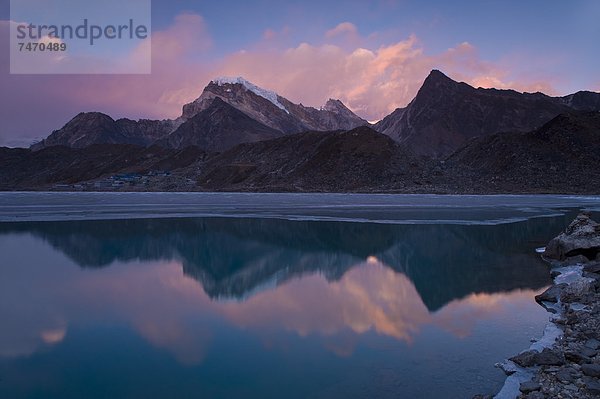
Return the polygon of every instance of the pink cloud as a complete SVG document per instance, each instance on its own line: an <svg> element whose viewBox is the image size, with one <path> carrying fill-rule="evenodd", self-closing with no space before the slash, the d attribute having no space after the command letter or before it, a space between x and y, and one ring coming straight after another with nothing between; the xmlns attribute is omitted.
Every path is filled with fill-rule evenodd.
<svg viewBox="0 0 600 399"><path fill-rule="evenodd" d="M432 322L434 324L458 337L464 338L471 335L477 323L481 323L481 321L499 314L514 314L524 309L531 308L531 312L535 312L536 304L532 301L532 297L545 289L541 289L536 291L530 290L515 290L508 293L496 293L492 294L482 293L473 293L461 299L455 300L447 304L441 309L433 315Z"/></svg>
<svg viewBox="0 0 600 399"><path fill-rule="evenodd" d="M520 90L553 92L551 84L543 81L517 81L508 79L509 71L481 59L476 49L468 43L462 43L439 54L427 55L415 35L404 40L374 49L360 47L351 49L332 44L313 45L308 43L278 51L245 51L230 55L218 67L219 73L229 75L242 75L258 84L274 90L294 101L318 107L329 98L339 98L355 112L370 120L377 120L388 114L396 108L405 106L414 96L431 69L441 69L455 79L477 86L507 88L511 87Z"/></svg>
<svg viewBox="0 0 600 399"><path fill-rule="evenodd" d="M345 21L324 33L325 43L303 43L289 46L289 27L278 31L268 29L256 45L218 59L209 59L207 55L213 44L204 19L198 14L181 14L175 18L171 26L152 35L152 75L30 76L8 75L8 59L0 59L0 82L4 90L12 95L0 97L0 117L5 125L0 132L0 146L14 139L25 141L46 136L53 129L60 127L80 111L102 111L114 117L147 118L173 118L180 115L182 105L198 97L211 78L222 75L241 75L257 84L274 90L293 101L319 107L329 98L339 98L356 113L369 120L380 119L398 107L405 106L414 96L431 68L441 69L451 77L478 86L555 93L551 80L527 77L513 78L511 65L500 65L482 60L475 47L466 42L437 54L429 54L415 35L384 45L372 45L374 34L361 38L354 24ZM0 21L0 50L8 47L7 21ZM140 48L136 51L141 54L151 49ZM29 117L34 109L37 118ZM131 62L139 55L133 52Z"/></svg>
<svg viewBox="0 0 600 399"><path fill-rule="evenodd" d="M338 45L345 49L350 50L366 46L367 41L371 39L372 40L376 38L376 33L371 35L365 39L359 34L358 29L353 23L347 22L342 22L333 28L325 32L324 37L328 44L333 44Z"/></svg>
<svg viewBox="0 0 600 399"><path fill-rule="evenodd" d="M300 336L315 334L326 336L336 335L346 331L351 331L355 334L362 334L371 331L400 340L411 342L423 324L429 322L429 313L411 281L404 274L399 274L379 263L368 263L351 270L337 282L328 282L323 276L315 275L287 283L274 290L262 292L242 303L220 305L222 312L237 325L251 329L258 329L274 325L296 333Z"/></svg>
<svg viewBox="0 0 600 399"><path fill-rule="evenodd" d="M332 29L328 30L325 34L326 39L327 38L332 38L339 35L350 34L357 34L358 32L357 27L353 24L349 22L342 22Z"/></svg>
<svg viewBox="0 0 600 399"><path fill-rule="evenodd" d="M270 326L282 327L301 336L316 335L324 337L342 337L347 340L336 346L326 341L326 347L343 356L349 356L353 351L356 340L348 340L347 331L359 335L370 331L399 340L411 343L425 325L433 325L461 338L471 335L477 323L503 314L508 315L529 307L533 309L537 306L531 298L542 291L518 290L507 293L474 293L449 303L434 313L428 311L413 283L404 274L398 273L376 260L369 260L346 273L339 281L329 282L322 276L313 275L289 282L272 290L261 292L241 303L219 303L220 312L237 325L250 330L260 330Z"/></svg>
<svg viewBox="0 0 600 399"><path fill-rule="evenodd" d="M550 95L557 94L554 85L554 80L550 77L532 77L528 76L511 79L512 68L508 65L504 65L482 60L479 54L478 49L468 42L463 42L438 56L440 65L445 65L444 71L448 73L456 80L465 82L475 87L506 89L512 89L523 92L533 92L540 91Z"/></svg>
<svg viewBox="0 0 600 399"><path fill-rule="evenodd" d="M201 16L194 14L183 14L176 17L172 25L167 30L152 32L152 75L9 75L9 59L3 56L0 60L0 83L5 93L12 93L0 97L0 117L3 121L3 127L0 131L0 145L11 143L18 145L27 145L32 139L44 137L54 129L59 128L80 111L99 111L107 113L114 117L149 118L177 117L180 113L182 104L188 99L198 95L198 82L210 79L210 69L195 59L211 48L212 40L206 31L206 24ZM0 21L0 50L8 50L8 36L9 21ZM131 54L130 61L135 63L137 55L151 49L142 47ZM31 119L32 111L37 115Z"/></svg>

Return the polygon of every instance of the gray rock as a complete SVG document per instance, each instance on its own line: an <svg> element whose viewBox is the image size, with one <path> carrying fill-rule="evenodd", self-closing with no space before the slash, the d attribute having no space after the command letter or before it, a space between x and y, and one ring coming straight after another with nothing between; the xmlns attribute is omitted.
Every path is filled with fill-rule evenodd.
<svg viewBox="0 0 600 399"><path fill-rule="evenodd" d="M547 373L556 373L561 370L562 370L562 368L557 366L548 366L550 367L546 367L544 371Z"/></svg>
<svg viewBox="0 0 600 399"><path fill-rule="evenodd" d="M547 290L540 294L535 296L536 302L540 303L543 301L555 303L557 302L560 296L562 291L568 285L563 283L563 284L554 285L548 288Z"/></svg>
<svg viewBox="0 0 600 399"><path fill-rule="evenodd" d="M587 340L584 345L587 348L594 350L598 350L600 347L600 341L596 339L592 338L592 339Z"/></svg>
<svg viewBox="0 0 600 399"><path fill-rule="evenodd" d="M568 360L573 361L577 363L583 363L590 362L591 358L587 356L582 351L580 352L567 352L566 351L565 356Z"/></svg>
<svg viewBox="0 0 600 399"><path fill-rule="evenodd" d="M544 348L542 352L534 355L534 364L539 365L560 365L564 364L564 359L560 356L548 348Z"/></svg>
<svg viewBox="0 0 600 399"><path fill-rule="evenodd" d="M600 395L600 382L598 379L590 378L589 377L584 379L585 386L588 392L594 395Z"/></svg>
<svg viewBox="0 0 600 399"><path fill-rule="evenodd" d="M560 300L565 303L569 303L576 302L589 295L595 293L595 283L587 280L577 280L570 284L562 290L560 296Z"/></svg>
<svg viewBox="0 0 600 399"><path fill-rule="evenodd" d="M596 378L600 377L600 364L583 364L582 367L582 372L586 375L592 377L596 377Z"/></svg>
<svg viewBox="0 0 600 399"><path fill-rule="evenodd" d="M565 389L568 391L574 392L578 391L578 389L575 385L571 384L568 384L564 386L564 390Z"/></svg>
<svg viewBox="0 0 600 399"><path fill-rule="evenodd" d="M556 373L556 375L557 379L562 382L565 383L570 383L574 381L575 379L572 375L570 371L566 369L563 369Z"/></svg>
<svg viewBox="0 0 600 399"><path fill-rule="evenodd" d="M535 392L531 392L525 397L528 399L545 399L546 397L542 392L538 391L533 391Z"/></svg>
<svg viewBox="0 0 600 399"><path fill-rule="evenodd" d="M593 273L600 273L600 261L593 261L595 262L590 262L584 265L584 269L582 269L586 272ZM599 255L600 257L600 252Z"/></svg>
<svg viewBox="0 0 600 399"><path fill-rule="evenodd" d="M569 257L580 255L584 255L588 260L591 256L596 257L600 250L600 225L591 219L588 213L581 213L575 219L567 228L564 232L550 241L546 247L544 254L545 257L562 261Z"/></svg>
<svg viewBox="0 0 600 399"><path fill-rule="evenodd" d="M587 256L581 255L577 255L573 256L569 256L564 259L563 264L568 265L581 264L585 264L589 262L591 260L586 257Z"/></svg>
<svg viewBox="0 0 600 399"><path fill-rule="evenodd" d="M541 389L541 385L539 383L531 381L527 381L529 382L524 382L520 384L519 390L524 393L530 393L528 392L538 391Z"/></svg>
<svg viewBox="0 0 600 399"><path fill-rule="evenodd" d="M534 365L535 363L535 355L539 353L536 351L530 350L521 353L509 359L518 365L522 367L530 367Z"/></svg>
<svg viewBox="0 0 600 399"><path fill-rule="evenodd" d="M536 365L559 366L564 364L564 359L560 356L548 348L544 348L542 352L538 352L534 350L526 351L520 354L509 359L510 360L522 367L530 367Z"/></svg>
<svg viewBox="0 0 600 399"><path fill-rule="evenodd" d="M589 348L590 347L583 347L579 353L580 355L584 357L589 358L596 356L598 352L597 351L597 350Z"/></svg>

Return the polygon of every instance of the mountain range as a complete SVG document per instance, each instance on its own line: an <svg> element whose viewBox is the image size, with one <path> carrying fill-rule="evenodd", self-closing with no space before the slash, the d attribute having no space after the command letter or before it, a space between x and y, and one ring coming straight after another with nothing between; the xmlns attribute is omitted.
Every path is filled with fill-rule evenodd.
<svg viewBox="0 0 600 399"><path fill-rule="evenodd" d="M174 120L143 120L135 121L127 119L114 120L109 116L98 112L80 113L60 129L54 131L45 139L31 147L34 150L60 145L76 148L81 148L94 144L131 144L145 146L156 144L169 148L184 148L190 145L196 145L207 151L222 151L241 143L260 141L310 130L320 131L347 130L369 123L354 114L341 101L331 99L320 109L293 103L273 92L263 89L240 77L215 79L206 86L199 98L183 106L182 115Z"/></svg>
<svg viewBox="0 0 600 399"><path fill-rule="evenodd" d="M92 183L116 174L146 174L159 170L173 172L169 178L144 180L144 185L127 184L127 190L326 191L480 193L513 192L561 192L598 193L600 185L599 155L600 143L600 93L584 91L562 97L553 97L540 93L521 93L511 90L484 89L453 81L441 72L433 69L414 98L405 108L399 108L373 126L354 114L341 101L331 99L319 109L296 104L273 92L259 87L241 78L221 78L211 81L196 100L184 105L181 116L173 120L117 120L98 112L82 113L29 149L0 148L0 189L48 189L58 184Z"/></svg>
<svg viewBox="0 0 600 399"><path fill-rule="evenodd" d="M223 151L242 143L261 141L307 131L324 131L347 130L371 124L356 115L339 100L329 99L324 106L318 109L294 103L274 92L261 88L242 78L233 78L219 78L210 82L196 100L183 106L181 116L173 120L114 120L107 115L95 112L79 114L60 129L53 132L44 140L32 146L34 150L56 145L81 148L94 144L131 144L145 146L156 144L170 148L183 148L193 144L207 151ZM559 114L575 111L600 111L600 93L582 91L563 97L553 97L540 93L520 93L513 90L483 89L454 81L438 70L432 70L415 97L406 107L397 109L371 127L405 146L415 154L444 158L463 146L469 139L504 132L525 132L538 128Z"/></svg>

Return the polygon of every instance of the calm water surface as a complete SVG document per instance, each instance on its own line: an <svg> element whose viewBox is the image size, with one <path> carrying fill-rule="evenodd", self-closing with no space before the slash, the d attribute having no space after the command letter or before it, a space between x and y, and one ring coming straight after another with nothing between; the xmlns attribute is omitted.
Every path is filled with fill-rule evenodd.
<svg viewBox="0 0 600 399"><path fill-rule="evenodd" d="M532 298L549 283L547 268L533 251L562 229L580 208L596 209L598 198L526 197L347 196L249 195L103 195L0 194L0 377L0 398L469 398L476 393L492 393L501 387L505 376L493 364L529 346L531 337L539 337L549 316Z"/></svg>

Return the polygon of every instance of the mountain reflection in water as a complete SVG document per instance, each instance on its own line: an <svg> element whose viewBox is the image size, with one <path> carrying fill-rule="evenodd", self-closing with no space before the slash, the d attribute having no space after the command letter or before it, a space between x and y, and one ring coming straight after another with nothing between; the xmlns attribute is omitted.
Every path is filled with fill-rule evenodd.
<svg viewBox="0 0 600 399"><path fill-rule="evenodd" d="M259 339L265 347L287 354L291 342L280 333L318 340L318 346L340 358L355 356L363 336L372 334L411 346L427 328L438 329L459 339L470 336L481 321L501 315L503 328L517 330L522 319L510 316L532 306L532 296L549 283L547 267L532 250L564 226L567 216L498 225L394 225L359 223L287 221L272 219L232 219L222 218L0 223L0 248L5 266L0 269L0 312L4 325L0 332L0 360L42 354L89 327L118 326L134 331L153 347L168 352L181 366L203 365L213 346L235 328ZM479 356L477 349L467 356ZM419 367L433 367L430 361ZM414 369L420 375L427 371Z"/></svg>
<svg viewBox="0 0 600 399"><path fill-rule="evenodd" d="M196 219L140 219L136 220L6 223L0 224L0 234L23 232L42 238L83 268L107 267L115 262L146 261L180 261L185 274L199 281L206 293L213 299L230 298L242 299L266 285L279 284L287 280L316 273L322 274L330 281L338 280L353 266L373 257L394 271L405 274L414 285L429 310L435 310L447 303L475 292L498 292L521 288L539 288L549 283L547 268L532 251L532 242L542 243L564 227L564 217L532 219L524 222L496 225L393 225L361 223L305 222L268 219L236 219L218 218Z"/></svg>

